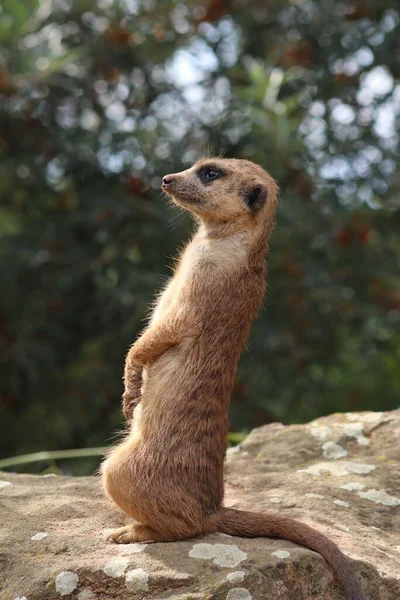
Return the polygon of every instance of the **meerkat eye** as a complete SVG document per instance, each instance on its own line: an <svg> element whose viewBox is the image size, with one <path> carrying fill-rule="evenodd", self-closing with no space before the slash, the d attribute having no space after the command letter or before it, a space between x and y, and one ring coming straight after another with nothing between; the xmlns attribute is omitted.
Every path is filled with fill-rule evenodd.
<svg viewBox="0 0 400 600"><path fill-rule="evenodd" d="M199 179L203 182L210 182L215 180L223 175L223 172L219 169L215 167L209 166L204 166L199 169L198 174Z"/></svg>
<svg viewBox="0 0 400 600"><path fill-rule="evenodd" d="M219 175L220 174L216 171L212 169L210 169L204 174L204 178L207 180L211 180L216 179Z"/></svg>

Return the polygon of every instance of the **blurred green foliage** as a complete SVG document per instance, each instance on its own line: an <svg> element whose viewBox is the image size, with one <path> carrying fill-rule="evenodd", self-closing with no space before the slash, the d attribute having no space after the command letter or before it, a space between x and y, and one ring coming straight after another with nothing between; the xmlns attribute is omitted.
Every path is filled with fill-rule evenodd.
<svg viewBox="0 0 400 600"><path fill-rule="evenodd" d="M171 257L190 232L190 220L167 207L158 190L162 175L184 168L206 151L248 158L266 167L282 186L277 227L271 241L268 298L242 360L232 398L231 429L239 431L273 420L302 421L336 411L395 408L400 396L400 200L399 196L400 16L398 0L300 0L296 2L253 0L164 1L144 0L48 0L3 1L0 8L0 382L1 455L108 444L121 424L122 369L126 350L142 327L147 305L168 274Z"/></svg>

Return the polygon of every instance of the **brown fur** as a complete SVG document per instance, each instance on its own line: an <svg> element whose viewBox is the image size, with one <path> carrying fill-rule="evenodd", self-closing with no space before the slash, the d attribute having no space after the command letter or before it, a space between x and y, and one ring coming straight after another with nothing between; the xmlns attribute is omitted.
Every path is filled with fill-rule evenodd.
<svg viewBox="0 0 400 600"><path fill-rule="evenodd" d="M328 538L302 523L278 514L260 514L223 508L223 467L227 441L229 399L238 362L254 318L261 306L265 289L267 240L273 225L277 199L277 185L261 167L248 161L223 159L206 159L183 172L165 177L163 187L175 202L193 213L199 221L198 230L181 255L174 275L156 302L149 324L128 353L125 369L124 414L131 421L129 433L124 441L112 450L102 466L103 483L106 491L118 506L137 522L116 530L109 536L112 541L120 543L179 540L215 531L247 537L269 536L286 538L321 552L343 584L350 600L366 600L348 560ZM211 167L220 174L214 181L201 180L198 174L210 171Z"/></svg>

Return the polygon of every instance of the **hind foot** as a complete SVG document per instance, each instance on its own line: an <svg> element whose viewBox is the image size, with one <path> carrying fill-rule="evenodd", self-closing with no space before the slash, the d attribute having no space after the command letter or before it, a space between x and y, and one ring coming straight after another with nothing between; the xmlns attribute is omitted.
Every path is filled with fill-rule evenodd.
<svg viewBox="0 0 400 600"><path fill-rule="evenodd" d="M141 524L132 524L114 530L108 535L107 540L119 544L125 544L143 542L149 542L164 541L158 533L149 526Z"/></svg>

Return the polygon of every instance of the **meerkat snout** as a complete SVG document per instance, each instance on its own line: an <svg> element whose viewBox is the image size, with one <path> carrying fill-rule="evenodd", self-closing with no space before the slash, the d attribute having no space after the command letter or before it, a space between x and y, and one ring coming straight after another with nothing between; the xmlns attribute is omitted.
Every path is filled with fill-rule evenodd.
<svg viewBox="0 0 400 600"><path fill-rule="evenodd" d="M162 182L161 188L163 189L167 187L173 182L174 176L170 174L163 177Z"/></svg>

